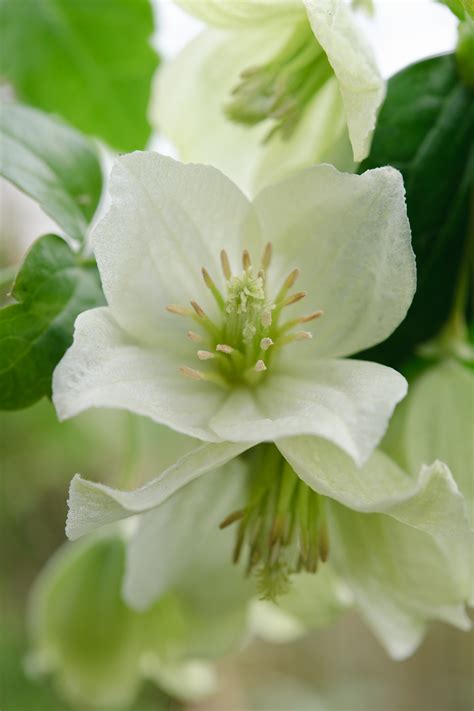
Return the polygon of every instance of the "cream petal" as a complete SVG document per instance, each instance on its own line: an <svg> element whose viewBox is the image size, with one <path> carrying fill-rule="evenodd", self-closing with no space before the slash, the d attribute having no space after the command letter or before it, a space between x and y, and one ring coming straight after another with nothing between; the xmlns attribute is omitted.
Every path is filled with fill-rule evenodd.
<svg viewBox="0 0 474 711"><path fill-rule="evenodd" d="M96 227L92 237L105 295L116 320L127 332L146 342L153 342L167 331L174 333L181 327L180 319L164 310L169 303L189 306L190 300L195 300L213 314L216 306L202 278L201 267L207 268L219 286L224 284L219 259L220 250L225 248L232 260L239 260L243 247L260 249L252 207L244 195L234 184L215 168L203 165L185 165L154 152L134 152L118 159L111 173L110 183L111 207Z"/></svg>
<svg viewBox="0 0 474 711"><path fill-rule="evenodd" d="M152 346L144 346L128 336L117 324L108 308L100 308L81 313L76 322L74 341L53 374L53 401L60 419L67 419L91 407L121 408L149 417L178 431L204 440L215 441L216 437L206 424L227 395L216 385L186 378L179 371L179 366L188 362L185 358L193 355L184 335L180 336L178 343L181 352L169 352L178 339L165 340Z"/></svg>
<svg viewBox="0 0 474 711"><path fill-rule="evenodd" d="M73 541L88 532L115 521L148 511L160 505L180 489L203 474L218 468L240 454L252 445L245 444L217 443L219 444L204 444L181 457L175 464L137 490L131 491L123 491L82 479L79 475L74 476L70 486L68 503L69 509L66 527L66 535Z"/></svg>
<svg viewBox="0 0 474 711"><path fill-rule="evenodd" d="M296 359L286 373L271 374L265 382L254 390L240 389L233 392L209 423L214 432L223 439L234 441L271 441L293 436L309 434L325 438L344 450L360 465L368 458L382 436L395 405L406 393L406 381L400 374L389 368L373 363L352 360L314 361L310 362Z"/></svg>
<svg viewBox="0 0 474 711"><path fill-rule="evenodd" d="M406 210L403 181L399 172L389 167L368 171L362 175L345 174L328 165L321 165L306 170L262 191L254 202L260 221L264 240L272 240L275 257L269 276L269 285L276 290L291 269L298 267L301 272L297 287L307 291L308 298L289 309L296 315L318 309L324 310L324 316L315 323L312 349L320 357L343 356L358 352L387 338L404 318L412 300L416 284L415 260L411 244L411 235Z"/></svg>
<svg viewBox="0 0 474 711"><path fill-rule="evenodd" d="M190 14L211 25L228 28L251 27L262 22L268 23L273 20L280 20L291 21L300 17L304 11L300 0L251 0L176 0L177 4Z"/></svg>
<svg viewBox="0 0 474 711"><path fill-rule="evenodd" d="M343 103L355 161L362 161L369 153L372 134L375 127L378 112L385 95L385 85L376 64L373 52L355 22L352 10L343 0L303 0L315 36L325 51L338 81Z"/></svg>

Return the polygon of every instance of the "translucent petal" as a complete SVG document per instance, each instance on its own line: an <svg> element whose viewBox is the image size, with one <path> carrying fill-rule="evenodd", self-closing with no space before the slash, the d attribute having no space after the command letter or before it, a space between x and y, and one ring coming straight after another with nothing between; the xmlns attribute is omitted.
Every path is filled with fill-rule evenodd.
<svg viewBox="0 0 474 711"><path fill-rule="evenodd" d="M177 4L190 14L207 23L219 27L251 27L256 24L282 18L288 20L300 17L304 11L301 2L293 0L177 0Z"/></svg>
<svg viewBox="0 0 474 711"><path fill-rule="evenodd" d="M403 181L399 172L390 167L368 171L362 175L345 174L328 165L313 167L264 190L255 199L254 204L259 216L264 240L272 240L275 258L269 273L269 284L276 290L292 268L300 268L298 287L308 292L308 298L292 307L292 314L306 313L321 308L325 315L315 323L313 349L319 357L345 356L358 352L387 338L403 319L412 300L416 284L415 260L411 244L411 233L406 211Z"/></svg>

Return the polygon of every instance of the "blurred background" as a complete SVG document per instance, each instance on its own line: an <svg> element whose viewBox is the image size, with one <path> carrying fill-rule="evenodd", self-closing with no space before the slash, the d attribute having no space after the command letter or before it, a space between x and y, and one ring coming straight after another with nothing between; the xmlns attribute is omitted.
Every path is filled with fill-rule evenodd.
<svg viewBox="0 0 474 711"><path fill-rule="evenodd" d="M158 450L154 425L140 418L119 412L90 412L60 425L50 402L45 399L25 411L0 413L2 569L0 579L2 621L0 638L1 708L5 711L58 711L69 708L48 682L34 682L25 675L23 662L27 643L25 624L28 590L43 565L64 540L67 492L70 479L77 471L92 479L116 483L120 472L133 466L137 481L143 481L167 465L166 454ZM436 623L414 657L404 662L392 662L359 619L349 613L331 627L290 643L272 644L256 640L219 663L220 690L214 698L186 707L207 711L279 710L392 711L468 711L473 705L473 636ZM384 0L377 2L375 19L361 19L372 40L382 71L386 77L414 60L454 48L457 24L447 9L429 0ZM0 286L2 303L7 303L15 268L31 241L54 226L35 204L4 181L0 185ZM199 30L201 25L168 1L155 8L160 28L154 39L164 59L173 57ZM147 683L133 708L137 711L182 708L181 704ZM170 153L172 149L154 136L151 146Z"/></svg>

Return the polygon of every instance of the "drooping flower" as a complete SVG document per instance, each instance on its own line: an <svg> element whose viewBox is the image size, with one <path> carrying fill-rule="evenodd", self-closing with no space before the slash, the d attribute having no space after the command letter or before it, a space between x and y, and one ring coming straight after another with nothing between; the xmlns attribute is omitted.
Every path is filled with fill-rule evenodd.
<svg viewBox="0 0 474 711"><path fill-rule="evenodd" d="M368 154L377 113L384 96L384 85L375 63L371 50L357 26L353 12L343 0L297 0L290 2L248 0L241 2L234 0L180 0L179 5L211 25L175 59L158 71L150 120L175 144L182 160L212 162L240 185L252 191L308 165L327 161L343 169L349 169Z"/></svg>
<svg viewBox="0 0 474 711"><path fill-rule="evenodd" d="M230 538L212 535L227 506L239 504L245 481L240 463L235 462L181 490L160 508L142 517L138 525L101 532L75 544L66 544L49 562L34 585L30 600L30 649L26 666L31 674L52 676L61 694L74 703L121 708L133 700L145 678L153 680L166 692L181 699L195 699L214 692L217 677L210 662L240 644L247 633L248 604L253 588L229 562ZM217 506L208 517L207 501L211 491L220 493ZM205 547L205 555L196 556L196 539ZM165 546L152 545L164 540Z"/></svg>
<svg viewBox="0 0 474 711"><path fill-rule="evenodd" d="M254 473L247 505L230 513L223 525L239 520L235 559L245 550L250 568L258 569L264 591L276 595L290 573L301 569L313 571L329 552L324 501L316 492L346 501L344 476L330 488L324 480L344 451L359 466L366 461L383 434L393 408L406 392L406 380L392 369L372 363L342 359L385 338L404 317L415 288L415 272L401 176L391 168L370 171L361 176L340 173L330 166L318 166L263 191L252 205L235 186L214 168L181 164L153 153L135 153L119 159L111 178L112 207L95 230L94 247L109 307L83 313L77 321L74 343L54 375L54 401L60 418L70 417L91 406L124 407L207 442L160 478L157 491L151 483L139 493L138 510L152 507L191 480L250 449L247 460ZM311 468L300 459L314 451ZM108 503L112 520L121 505ZM306 295L311 304L308 310L302 308ZM296 280L304 290L294 291Z"/></svg>

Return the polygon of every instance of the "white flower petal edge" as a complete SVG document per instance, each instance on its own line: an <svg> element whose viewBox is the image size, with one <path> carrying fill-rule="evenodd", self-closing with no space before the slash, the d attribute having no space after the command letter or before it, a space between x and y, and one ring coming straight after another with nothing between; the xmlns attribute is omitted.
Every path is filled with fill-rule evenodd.
<svg viewBox="0 0 474 711"><path fill-rule="evenodd" d="M252 595L253 587L243 574L242 569L232 564L232 551L234 544L234 532L230 529L219 531L219 524L231 511L240 509L245 504L246 486L245 466L242 461L234 460L223 467L198 478L182 488L156 508L139 517L137 529L128 542L123 592L124 600L135 609L145 610L157 599L172 589L177 590L201 609L207 609L216 614L222 609L228 610L241 609L242 604Z"/></svg>
<svg viewBox="0 0 474 711"><path fill-rule="evenodd" d="M287 372L271 374L266 382L253 391L242 389L233 392L210 422L211 429L222 439L232 441L246 441L250 440L271 441L284 437L306 434L319 436L331 441L350 455L358 465L363 465L383 435L395 405L406 395L407 382L398 372L375 363L352 360L311 361L290 354Z"/></svg>
<svg viewBox="0 0 474 711"><path fill-rule="evenodd" d="M328 515L333 563L353 592L356 607L393 658L402 659L410 655L420 643L429 620L439 619L465 630L470 629L470 622L464 607L467 592L464 578L467 551L460 540L452 540L448 522L444 521L442 512L443 498L439 500L437 513L431 501L438 496L444 496L449 508L453 508L449 496L434 482L431 487L427 481L427 487L412 499L411 505L426 522L430 515L441 514L439 523L433 520L433 528L440 527L435 537L413 527L410 522L416 522L416 516L405 516L408 525L401 524L390 515L378 514L359 514L332 501L328 507Z"/></svg>
<svg viewBox="0 0 474 711"><path fill-rule="evenodd" d="M337 77L344 105L355 161L362 161L369 153L371 137L375 127L378 110L384 98L385 86L376 64L373 52L356 25L351 8L341 0L303 0L315 36L325 51Z"/></svg>
<svg viewBox="0 0 474 711"><path fill-rule="evenodd" d="M112 170L110 181L111 208L94 230L92 238L105 296L116 321L128 332L146 343L152 343L159 338L165 324L176 333L178 329L175 318L164 310L168 304L189 304L190 299L195 299L213 314L215 303L203 282L200 267L204 265L220 280L219 254L225 243L231 260L239 259L243 248L259 250L260 242L254 242L257 229L252 206L237 186L216 169L205 165L186 165L154 152L134 152L118 159Z"/></svg>
<svg viewBox="0 0 474 711"><path fill-rule="evenodd" d="M228 28L244 27L245 28L261 22L268 22L275 19L291 20L301 15L303 11L300 0L176 0L177 4L190 14L211 25Z"/></svg>
<svg viewBox="0 0 474 711"><path fill-rule="evenodd" d="M202 440L213 441L218 439L208 426L208 421L225 398L225 393L209 384L187 380L179 374L177 358L181 349L187 346L186 339L181 334L175 339L163 336L158 348L144 345L127 335L117 324L108 308L103 307L84 312L76 320L73 344L58 365L53 374L53 402L61 420L71 417L90 407L106 407L126 409L151 418L155 421ZM170 344L174 350L169 352Z"/></svg>
<svg viewBox="0 0 474 711"><path fill-rule="evenodd" d="M327 164L310 168L263 190L254 201L264 237L274 244L275 263L270 275L270 284L276 284L285 277L290 267L299 267L302 271L297 285L307 291L311 307L324 310L324 317L317 322L313 347L318 357L339 357L359 352L387 338L404 318L413 298L416 286L415 260L411 244L411 233L406 210L405 193L402 176L397 170L389 167L368 171L362 175L344 174ZM280 253L286 259L277 261Z"/></svg>
<svg viewBox="0 0 474 711"><path fill-rule="evenodd" d="M68 503L69 509L66 525L66 534L72 541L101 526L151 509L161 504L179 489L203 474L221 466L252 446L251 443L240 444L220 443L202 445L179 459L177 463L139 489L132 491L123 491L85 480L77 474L71 481Z"/></svg>

